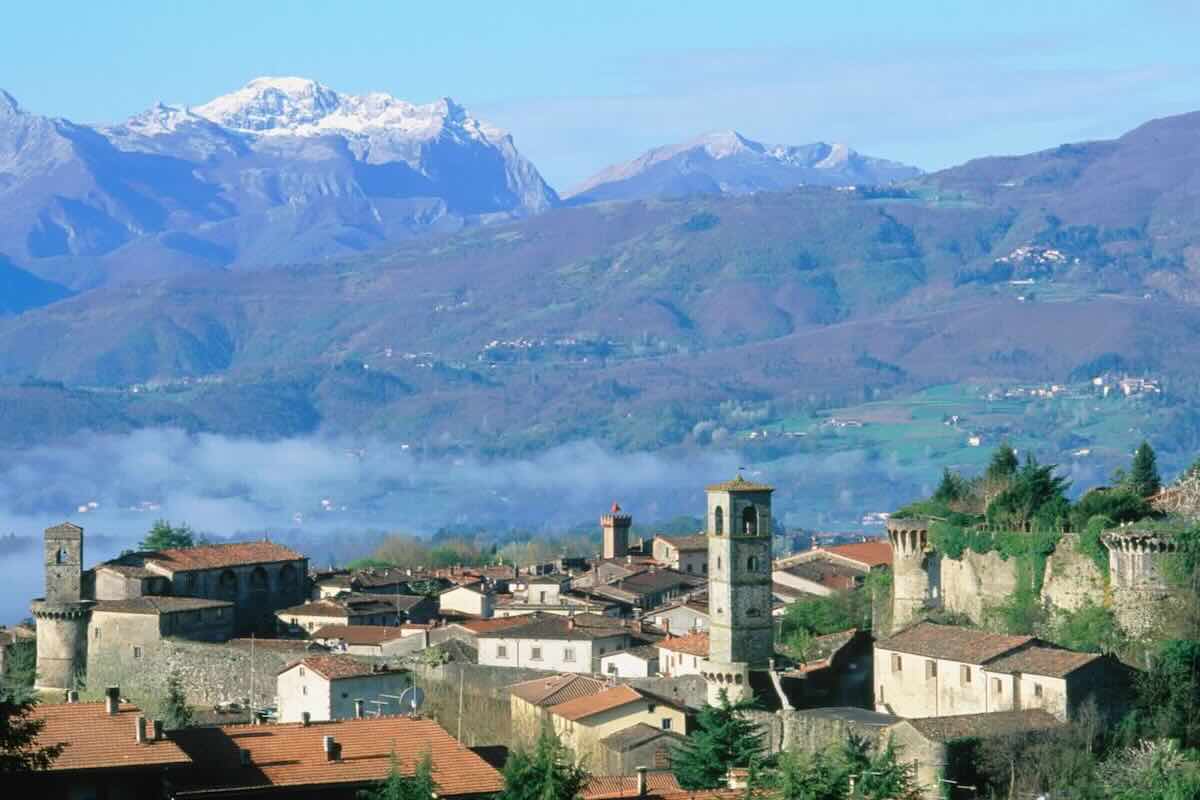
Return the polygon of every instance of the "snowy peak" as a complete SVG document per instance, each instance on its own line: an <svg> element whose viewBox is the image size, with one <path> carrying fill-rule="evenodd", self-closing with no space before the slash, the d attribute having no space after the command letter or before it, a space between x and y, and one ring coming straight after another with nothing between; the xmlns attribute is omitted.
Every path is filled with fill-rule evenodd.
<svg viewBox="0 0 1200 800"><path fill-rule="evenodd" d="M818 142L802 146L767 145L748 138L733 130L706 134L683 143L655 148L630 161L608 167L566 195L572 204L609 200L683 196L699 194L744 194L758 191L781 190L803 185L885 184L918 176L922 171L899 163L860 155L846 144Z"/></svg>
<svg viewBox="0 0 1200 800"><path fill-rule="evenodd" d="M242 88L190 110L195 115L228 129L261 135L313 136L327 134L393 133L412 138L434 138L448 127L459 129L470 138L492 141L503 137L503 132L472 119L464 108L448 97L425 105L412 104L381 92L356 95L340 93L310 79L294 77L264 77L252 80Z"/></svg>

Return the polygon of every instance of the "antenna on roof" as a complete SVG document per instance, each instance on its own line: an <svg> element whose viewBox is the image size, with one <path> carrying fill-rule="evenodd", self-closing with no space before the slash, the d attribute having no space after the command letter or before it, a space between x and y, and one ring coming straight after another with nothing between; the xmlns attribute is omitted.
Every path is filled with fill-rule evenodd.
<svg viewBox="0 0 1200 800"><path fill-rule="evenodd" d="M401 692L399 703L402 709L407 705L411 709L410 713L415 714L423 705L425 698L425 694L423 690L416 686L412 686Z"/></svg>

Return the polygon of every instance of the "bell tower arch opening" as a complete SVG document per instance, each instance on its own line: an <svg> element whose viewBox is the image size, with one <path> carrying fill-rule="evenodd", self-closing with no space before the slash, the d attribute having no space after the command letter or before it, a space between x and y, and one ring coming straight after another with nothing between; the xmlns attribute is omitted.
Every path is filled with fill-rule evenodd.
<svg viewBox="0 0 1200 800"><path fill-rule="evenodd" d="M741 534L748 536L758 536L758 513L756 505L747 505L743 508L742 519Z"/></svg>

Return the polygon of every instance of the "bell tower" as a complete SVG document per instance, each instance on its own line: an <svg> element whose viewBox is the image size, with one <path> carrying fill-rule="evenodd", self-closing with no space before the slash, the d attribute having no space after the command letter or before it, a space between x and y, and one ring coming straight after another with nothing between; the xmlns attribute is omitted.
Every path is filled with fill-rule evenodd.
<svg viewBox="0 0 1200 800"><path fill-rule="evenodd" d="M83 529L69 522L46 529L44 538L45 597L32 601L31 611L36 620L37 634L37 674L35 689L70 689L77 685L86 665L88 627L93 603L83 597Z"/></svg>
<svg viewBox="0 0 1200 800"><path fill-rule="evenodd" d="M620 505L614 502L610 512L599 518L602 530L602 558L607 559L624 558L628 552L629 533L632 522L631 515L623 513Z"/></svg>
<svg viewBox="0 0 1200 800"><path fill-rule="evenodd" d="M710 646L707 678L709 702L716 703L722 688L733 702L750 694L749 671L768 669L774 655L774 632L771 611L772 528L771 507L772 487L747 481L739 475L733 480L707 487L706 531L709 554L709 586Z"/></svg>

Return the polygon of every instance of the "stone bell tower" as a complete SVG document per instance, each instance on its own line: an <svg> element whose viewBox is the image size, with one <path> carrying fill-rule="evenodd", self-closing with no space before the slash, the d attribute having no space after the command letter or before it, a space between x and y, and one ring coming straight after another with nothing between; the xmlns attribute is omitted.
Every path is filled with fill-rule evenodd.
<svg viewBox="0 0 1200 800"><path fill-rule="evenodd" d="M710 650L705 672L710 705L718 702L720 691L725 690L731 702L750 695L750 670L767 670L774 655L774 631L772 617L772 568L771 487L746 481L740 475L733 480L707 487L706 531L709 553L709 582Z"/></svg>
<svg viewBox="0 0 1200 800"><path fill-rule="evenodd" d="M35 688L42 690L75 688L86 665L88 623L93 603L82 596L83 529L68 522L46 529L44 536L45 597L34 600L30 606L37 626L37 676Z"/></svg>
<svg viewBox="0 0 1200 800"><path fill-rule="evenodd" d="M623 513L620 505L614 502L610 512L599 518L602 530L602 558L607 559L624 558L628 552L628 542L632 519L631 515Z"/></svg>

